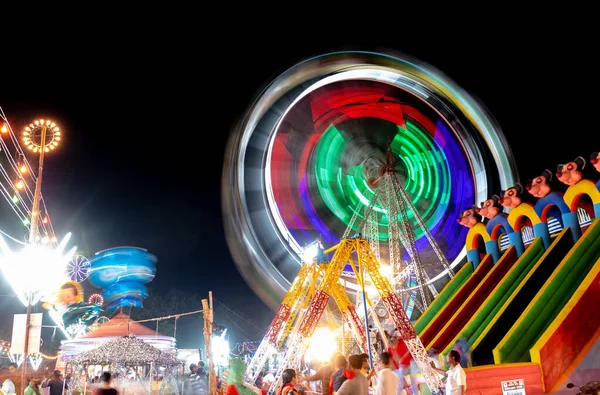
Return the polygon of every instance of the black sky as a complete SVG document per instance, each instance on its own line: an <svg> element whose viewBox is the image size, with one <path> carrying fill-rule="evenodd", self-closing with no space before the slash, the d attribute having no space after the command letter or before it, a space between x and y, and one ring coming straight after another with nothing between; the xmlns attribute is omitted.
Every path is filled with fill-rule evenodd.
<svg viewBox="0 0 600 395"><path fill-rule="evenodd" d="M258 328L268 325L274 313L257 299L236 270L226 244L222 226L220 188L223 154L230 129L261 88L271 79L301 59L340 49L380 50L391 49L412 55L436 67L484 103L498 120L510 144L523 179L534 176L536 172L600 149L596 122L597 102L589 99L597 90L596 68L591 60L594 54L582 48L593 39L585 33L556 31L550 24L541 30L498 32L500 26L492 23L459 33L446 29L447 34L406 29L401 33L391 28L378 34L312 32L293 39L280 31L261 34L246 30L229 35L204 33L197 35L191 27L148 29L105 26L105 31L79 35L80 30L71 30L55 40L25 41L18 52L9 57L15 61L3 63L0 103L16 130L35 117L50 117L60 123L64 132L64 144L47 159L43 192L58 235L73 231L74 241L87 255L106 248L124 245L145 247L159 257L157 276L152 284L155 292L167 292L174 287L203 295L212 290L216 298L237 311L247 313ZM24 58L30 49L54 54L39 63L34 55ZM252 326L245 327L250 334L261 332ZM14 218L0 218L0 225L9 222ZM11 292L4 286L0 294Z"/></svg>

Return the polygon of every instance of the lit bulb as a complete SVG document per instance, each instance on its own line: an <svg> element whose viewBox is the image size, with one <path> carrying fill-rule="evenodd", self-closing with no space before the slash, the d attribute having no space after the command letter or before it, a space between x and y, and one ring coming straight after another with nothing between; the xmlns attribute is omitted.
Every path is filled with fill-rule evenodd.
<svg viewBox="0 0 600 395"><path fill-rule="evenodd" d="M52 122L50 120L46 120L46 125L51 125Z"/></svg>
<svg viewBox="0 0 600 395"><path fill-rule="evenodd" d="M34 147L33 150L34 153L37 153L38 149L38 147Z"/></svg>
<svg viewBox="0 0 600 395"><path fill-rule="evenodd" d="M16 187L19 189L23 189L24 185L25 184L21 181L19 181L16 183Z"/></svg>
<svg viewBox="0 0 600 395"><path fill-rule="evenodd" d="M50 145L49 147L50 149L54 149L56 147L54 145ZM48 149L49 148L46 148L46 152Z"/></svg>
<svg viewBox="0 0 600 395"><path fill-rule="evenodd" d="M43 120L45 119L42 119L38 122L41 122L39 123L43 125L45 121Z"/></svg>
<svg viewBox="0 0 600 395"><path fill-rule="evenodd" d="M60 135L60 132L58 127L56 127L52 130L55 132L56 132L56 134Z"/></svg>
<svg viewBox="0 0 600 395"><path fill-rule="evenodd" d="M47 147L45 147L44 150L45 152L49 152L49 148Z"/></svg>
<svg viewBox="0 0 600 395"><path fill-rule="evenodd" d="M49 238L50 237L46 236L42 239L42 243L47 244L49 242Z"/></svg>
<svg viewBox="0 0 600 395"><path fill-rule="evenodd" d="M62 137L58 136L54 138L56 139L55 140L59 141L62 139L60 138Z"/></svg>
<svg viewBox="0 0 600 395"><path fill-rule="evenodd" d="M22 173L26 173L27 171L27 167L24 165L23 164L20 168L20 172Z"/></svg>
<svg viewBox="0 0 600 395"><path fill-rule="evenodd" d="M32 145L34 144L32 144L28 146L28 149L32 150L34 146Z"/></svg>
<svg viewBox="0 0 600 395"><path fill-rule="evenodd" d="M1 133L7 133L8 131L8 129L5 123L0 129Z"/></svg>
<svg viewBox="0 0 600 395"><path fill-rule="evenodd" d="M57 242L57 238L54 236L53 238L52 236L52 240L51 238L52 242Z"/></svg>
<svg viewBox="0 0 600 395"><path fill-rule="evenodd" d="M24 136L23 141L26 143L30 140L29 137L25 137Z"/></svg>
<svg viewBox="0 0 600 395"><path fill-rule="evenodd" d="M45 225L48 221L48 218L46 217L44 217L42 221Z"/></svg>
<svg viewBox="0 0 600 395"><path fill-rule="evenodd" d="M53 128L57 125L53 122L52 121L51 128Z"/></svg>
<svg viewBox="0 0 600 395"><path fill-rule="evenodd" d="M31 130L29 126L26 126L25 129L26 132L31 132ZM23 133L27 135L30 133Z"/></svg>

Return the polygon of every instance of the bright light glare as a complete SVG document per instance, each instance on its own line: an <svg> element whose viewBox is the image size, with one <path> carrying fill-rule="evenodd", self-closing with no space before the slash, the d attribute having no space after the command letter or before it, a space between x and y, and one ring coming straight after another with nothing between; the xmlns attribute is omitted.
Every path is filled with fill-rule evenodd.
<svg viewBox="0 0 600 395"><path fill-rule="evenodd" d="M310 340L310 345L307 353L310 359L311 360L328 361L337 349L336 345L337 343L334 335L328 328L317 328Z"/></svg>
<svg viewBox="0 0 600 395"><path fill-rule="evenodd" d="M380 268L381 275L387 278L391 278L393 274L393 269L391 265L386 265L382 264L381 263Z"/></svg>
<svg viewBox="0 0 600 395"><path fill-rule="evenodd" d="M30 302L33 306L42 298L51 296L52 292L69 279L66 273L68 263L75 252L76 246L63 255L63 251L72 234L68 233L55 250L46 245L27 245L19 251L11 251L4 239L0 236L0 269L11 286L26 307Z"/></svg>
<svg viewBox="0 0 600 395"><path fill-rule="evenodd" d="M312 263L315 258L317 257L318 251L318 246L316 242L315 242L306 247L303 251L303 262L306 263Z"/></svg>
<svg viewBox="0 0 600 395"><path fill-rule="evenodd" d="M227 329L225 329L221 336L213 337L211 341L211 346L212 358L216 365L221 366L229 366L229 358L230 350L228 342L225 338L226 332L227 334Z"/></svg>

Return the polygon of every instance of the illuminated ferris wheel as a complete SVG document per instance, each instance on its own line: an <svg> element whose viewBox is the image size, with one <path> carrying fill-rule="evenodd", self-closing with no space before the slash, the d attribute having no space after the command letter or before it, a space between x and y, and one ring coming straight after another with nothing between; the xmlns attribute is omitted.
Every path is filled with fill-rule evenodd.
<svg viewBox="0 0 600 395"><path fill-rule="evenodd" d="M431 264L439 251L452 268L465 261L466 253L464 247L467 229L455 221L461 211L487 198L488 192L514 184L516 172L514 161L500 129L483 107L440 72L413 59L393 54L357 52L339 52L310 59L291 68L272 81L256 100L236 127L229 142L223 176L223 205L226 231L230 249L243 276L261 298L273 307L277 306L299 269L305 247L319 239L325 247L337 244L347 231L358 232L368 208L379 192L370 180L379 177L387 152L391 152L399 185L416 214L406 213L426 274L428 286L440 279L447 270L444 266ZM378 215L373 229L385 264L385 253L392 246L387 208L381 200L372 206ZM409 258L410 253L400 246L401 259ZM436 252L429 248L431 238L440 249ZM345 276L353 277L349 269Z"/></svg>
<svg viewBox="0 0 600 395"><path fill-rule="evenodd" d="M67 274L71 280L75 281L80 283L86 280L89 276L91 264L89 260L85 256L81 255L75 255L71 260L67 266Z"/></svg>

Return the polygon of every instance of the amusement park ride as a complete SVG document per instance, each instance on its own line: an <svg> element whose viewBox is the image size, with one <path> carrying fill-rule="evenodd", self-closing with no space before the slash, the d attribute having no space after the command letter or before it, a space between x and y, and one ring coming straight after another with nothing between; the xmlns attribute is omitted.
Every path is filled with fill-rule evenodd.
<svg viewBox="0 0 600 395"><path fill-rule="evenodd" d="M424 270L415 241L415 235L409 220L409 213L423 229L440 265L452 276L452 270L403 188L395 168L393 153L389 144L385 162L378 171L378 177L372 177L369 181L370 186L377 190L375 197L365 209L363 220L356 235L349 236L358 216L358 208L339 244L325 251L325 254L335 251L330 263L322 264L315 259L304 263L284 299L246 371L248 381L254 382L271 354L278 349L285 353L269 392L274 393L284 369L299 365L310 344L310 340L332 296L342 316L344 324L348 325L362 352L369 352L371 348L364 324L340 280L345 266L350 265L364 296L365 301L373 309L373 305L364 292L368 279L377 292L376 302L381 301L389 313L392 323L398 330L402 339L411 353L432 393L442 386L440 376L430 367L430 359L407 314L401 296L407 301L411 298L409 291L417 291L421 297L416 306L423 312L432 300L429 291L435 297L438 293ZM373 208L378 202L385 211L381 214L388 217L389 251L389 263L393 270L392 283L381 272L379 244L379 221ZM407 265L401 260L400 245L402 245L410 260ZM374 311L372 316L377 325L382 330L377 315ZM372 352L373 357L377 358L377 352ZM361 301L361 296L355 299Z"/></svg>
<svg viewBox="0 0 600 395"><path fill-rule="evenodd" d="M524 378L528 393L540 393L557 387L571 373L571 381L583 382L576 367L596 338L591 328L598 328L596 315L585 314L590 295L600 295L594 278L600 278L599 245L600 183L585 179L583 157L559 166L556 173L546 170L526 185L521 185L516 163L499 125L480 103L438 71L426 65L391 54L346 52L323 55L296 65L272 81L239 122L229 144L223 176L224 223L232 256L246 281L263 301L278 311L246 370L246 381L251 384L274 355L278 371L269 391L274 392L284 368L298 368L313 357L311 348L320 341L316 327L330 306L342 319L342 353L371 352L371 335L397 328L430 390L437 392L439 375L430 371L428 351L437 350L440 364L451 349L459 349L467 372L470 391L498 391L501 380ZM600 156L594 153L589 160L600 173ZM308 253L316 238L320 253ZM557 360L569 360L557 368Z"/></svg>

